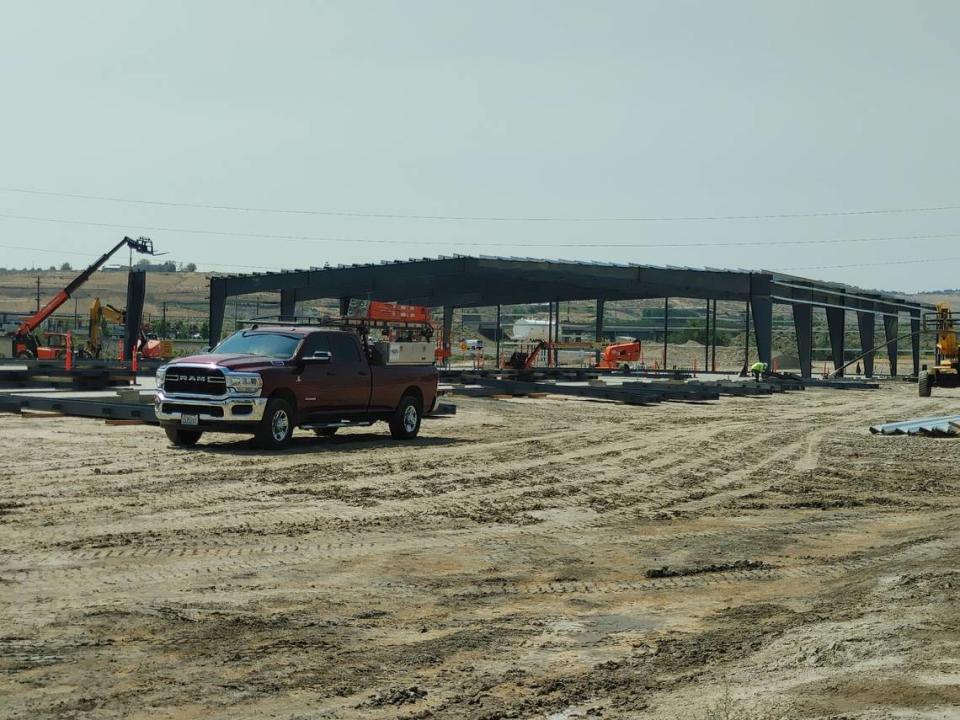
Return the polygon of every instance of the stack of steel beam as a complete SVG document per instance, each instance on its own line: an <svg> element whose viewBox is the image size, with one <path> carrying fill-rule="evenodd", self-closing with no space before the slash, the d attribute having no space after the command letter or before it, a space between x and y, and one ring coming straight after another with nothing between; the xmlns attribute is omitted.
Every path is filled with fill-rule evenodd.
<svg viewBox="0 0 960 720"><path fill-rule="evenodd" d="M870 427L870 432L875 434L892 435L920 435L936 437L943 437L960 435L960 415L925 418L883 424Z"/></svg>

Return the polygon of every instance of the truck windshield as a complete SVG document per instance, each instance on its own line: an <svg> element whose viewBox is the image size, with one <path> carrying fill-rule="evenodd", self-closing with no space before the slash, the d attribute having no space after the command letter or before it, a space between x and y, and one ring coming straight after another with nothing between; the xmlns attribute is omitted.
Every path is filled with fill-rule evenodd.
<svg viewBox="0 0 960 720"><path fill-rule="evenodd" d="M212 352L218 354L242 354L255 355L283 359L287 359L293 356L300 341L299 337L273 333L242 331L231 336L219 344Z"/></svg>

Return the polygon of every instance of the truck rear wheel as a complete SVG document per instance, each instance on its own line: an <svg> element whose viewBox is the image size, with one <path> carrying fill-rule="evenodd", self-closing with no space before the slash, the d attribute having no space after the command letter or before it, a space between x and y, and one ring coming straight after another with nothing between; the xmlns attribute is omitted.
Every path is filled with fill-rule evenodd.
<svg viewBox="0 0 960 720"><path fill-rule="evenodd" d="M197 444L202 435L202 431L185 430L177 427L165 427L164 429L168 438L173 445L183 447L191 447Z"/></svg>
<svg viewBox="0 0 960 720"><path fill-rule="evenodd" d="M918 379L918 392L920 397L931 397L931 381L930 375L926 372L921 372Z"/></svg>
<svg viewBox="0 0 960 720"><path fill-rule="evenodd" d="M395 439L409 439L417 436L420 428L422 417L422 403L415 395L404 395L389 422L391 434Z"/></svg>
<svg viewBox="0 0 960 720"><path fill-rule="evenodd" d="M255 444L262 449L275 450L281 449L289 444L294 428L294 414L290 402L281 398L271 398L268 403L262 419L255 435Z"/></svg>

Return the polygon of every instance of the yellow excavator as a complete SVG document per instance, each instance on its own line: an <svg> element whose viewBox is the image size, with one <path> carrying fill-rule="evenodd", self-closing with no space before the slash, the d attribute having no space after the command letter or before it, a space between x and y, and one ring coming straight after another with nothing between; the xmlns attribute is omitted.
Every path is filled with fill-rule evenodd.
<svg viewBox="0 0 960 720"><path fill-rule="evenodd" d="M920 397L929 397L934 386L949 388L960 387L960 348L958 350L957 329L960 319L955 318L947 303L939 303L934 312L926 313L923 318L923 331L936 333L936 354L934 366L920 371L918 381L918 389Z"/></svg>
<svg viewBox="0 0 960 720"><path fill-rule="evenodd" d="M121 325L126 324L126 311L117 308L108 303L103 305L98 296L91 305L89 313L89 329L88 338L83 348L79 352L79 357L92 358L101 358L102 350L103 321ZM140 328L136 348L142 357L146 359L163 359L172 357L173 353L172 343L168 340L148 339Z"/></svg>
<svg viewBox="0 0 960 720"><path fill-rule="evenodd" d="M100 358L102 353L103 322L105 321L117 324L124 324L126 320L126 312L108 304L102 304L98 296L90 306L89 315L89 328L87 341L78 353L80 357L91 358Z"/></svg>

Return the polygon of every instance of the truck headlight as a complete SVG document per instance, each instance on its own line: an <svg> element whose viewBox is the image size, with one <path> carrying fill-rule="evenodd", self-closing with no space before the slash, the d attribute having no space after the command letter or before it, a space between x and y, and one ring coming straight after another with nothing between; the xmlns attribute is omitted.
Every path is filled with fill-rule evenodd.
<svg viewBox="0 0 960 720"><path fill-rule="evenodd" d="M165 380L165 376L167 371L167 366L163 365L157 369L156 374L156 385L158 389L162 389Z"/></svg>
<svg viewBox="0 0 960 720"><path fill-rule="evenodd" d="M248 394L254 394L260 391L262 387L262 378L257 374L227 374L225 377L227 388L237 393Z"/></svg>

